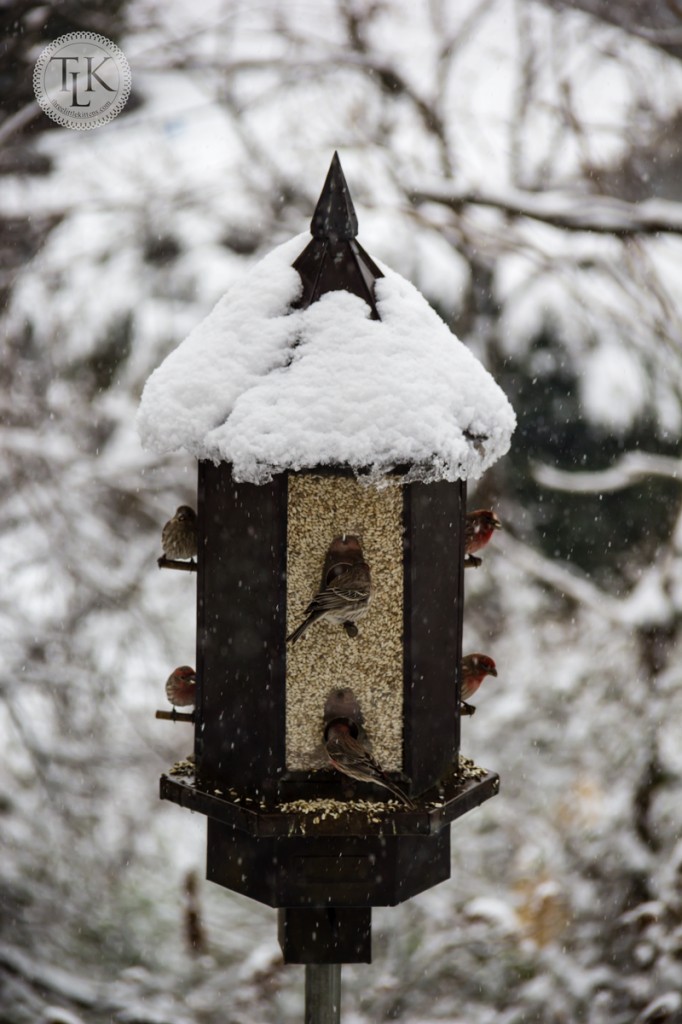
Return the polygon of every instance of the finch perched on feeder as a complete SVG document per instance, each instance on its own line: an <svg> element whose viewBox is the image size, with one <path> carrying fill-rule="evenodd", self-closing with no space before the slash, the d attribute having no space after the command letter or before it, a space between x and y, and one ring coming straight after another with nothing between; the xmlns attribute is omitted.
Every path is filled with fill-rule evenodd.
<svg viewBox="0 0 682 1024"><path fill-rule="evenodd" d="M329 723L325 731L325 749L330 762L336 770L358 781L374 783L386 789L411 809L415 806L412 800L387 775L371 754L369 741L361 739L354 723L340 718Z"/></svg>
<svg viewBox="0 0 682 1024"><path fill-rule="evenodd" d="M197 519L195 511L191 507L183 505L177 508L175 514L164 526L162 530L162 548L165 556L170 559L190 559L197 555Z"/></svg>
<svg viewBox="0 0 682 1024"><path fill-rule="evenodd" d="M353 637L358 635L356 623L366 615L372 595L370 566L365 562L358 537L344 535L333 541L326 558L321 589L313 598L305 610L305 619L286 639L294 644L314 622L324 619L333 624L342 625L349 636Z"/></svg>
<svg viewBox="0 0 682 1024"><path fill-rule="evenodd" d="M486 655L479 653L463 656L461 663L461 688L460 692L461 708L461 713L468 715L473 715L476 707L467 703L467 699L476 693L486 675L498 676L496 665L493 659Z"/></svg>
<svg viewBox="0 0 682 1024"><path fill-rule="evenodd" d="M465 538L465 558L464 563L465 567L479 567L482 561L480 558L475 557L474 553L486 546L495 530L503 528L501 522L493 511L485 509L481 509L466 513Z"/></svg>
<svg viewBox="0 0 682 1024"><path fill-rule="evenodd" d="M171 704L177 707L195 706L196 678L195 670L188 666L182 666L175 669L167 679L165 687L166 694Z"/></svg>
<svg viewBox="0 0 682 1024"><path fill-rule="evenodd" d="M345 719L358 726L364 725L364 717L358 700L350 687L338 687L331 690L326 699L323 711L323 718L325 726L334 720Z"/></svg>

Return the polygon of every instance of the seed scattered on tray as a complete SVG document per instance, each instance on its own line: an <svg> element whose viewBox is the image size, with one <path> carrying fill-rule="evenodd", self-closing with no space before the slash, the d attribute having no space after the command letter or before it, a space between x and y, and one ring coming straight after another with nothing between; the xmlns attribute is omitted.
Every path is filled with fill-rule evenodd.
<svg viewBox="0 0 682 1024"><path fill-rule="evenodd" d="M404 805L397 800L377 801L360 800L344 801L323 798L306 800L300 799L279 804L277 809L282 813L303 814L314 814L313 823L318 823L325 820L336 820L352 812L360 812L371 816L389 813L399 810L404 810Z"/></svg>
<svg viewBox="0 0 682 1024"><path fill-rule="evenodd" d="M459 775L464 780L475 780L483 778L486 774L486 770L475 765L473 761L461 754L459 756Z"/></svg>

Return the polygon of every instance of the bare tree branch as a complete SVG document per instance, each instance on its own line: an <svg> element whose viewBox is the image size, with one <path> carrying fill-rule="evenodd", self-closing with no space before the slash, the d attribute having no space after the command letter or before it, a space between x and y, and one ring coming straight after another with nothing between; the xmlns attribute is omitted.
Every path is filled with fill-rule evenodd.
<svg viewBox="0 0 682 1024"><path fill-rule="evenodd" d="M542 0L546 5L556 10L577 9L619 29L630 35L657 47L677 59L682 59L682 29L679 25L679 6L668 0L666 5L656 2L641 2L633 3L633 0Z"/></svg>

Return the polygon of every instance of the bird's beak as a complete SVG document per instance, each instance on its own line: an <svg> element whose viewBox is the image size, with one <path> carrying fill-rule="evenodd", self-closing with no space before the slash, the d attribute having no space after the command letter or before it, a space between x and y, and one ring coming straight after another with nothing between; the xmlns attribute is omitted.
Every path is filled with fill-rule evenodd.
<svg viewBox="0 0 682 1024"><path fill-rule="evenodd" d="M496 668L494 667L489 670L489 674L493 676L497 677L498 673Z"/></svg>
<svg viewBox="0 0 682 1024"><path fill-rule="evenodd" d="M493 520L493 525L494 529L500 529L502 528L502 524L498 517L496 515Z"/></svg>

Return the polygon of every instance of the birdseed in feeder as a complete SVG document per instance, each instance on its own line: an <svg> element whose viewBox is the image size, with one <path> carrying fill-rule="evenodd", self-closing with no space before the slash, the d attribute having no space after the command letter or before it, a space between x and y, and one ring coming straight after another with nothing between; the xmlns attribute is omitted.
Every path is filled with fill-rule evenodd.
<svg viewBox="0 0 682 1024"><path fill-rule="evenodd" d="M350 638L341 626L322 621L314 623L296 643L287 646L287 768L305 769L320 741L325 700L333 687L351 687L361 704L375 755L386 770L399 770L402 766L403 674L403 494L400 485L377 489L350 477L306 474L289 476L288 507L287 598L287 634L301 622L305 608L319 588L324 559L332 539L345 533L360 537L364 556L371 569L374 593L366 616L358 624L359 636Z"/></svg>

